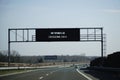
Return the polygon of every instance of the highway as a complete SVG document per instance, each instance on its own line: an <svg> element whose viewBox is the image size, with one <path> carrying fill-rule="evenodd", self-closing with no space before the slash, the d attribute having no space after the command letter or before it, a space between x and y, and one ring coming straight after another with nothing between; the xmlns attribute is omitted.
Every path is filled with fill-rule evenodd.
<svg viewBox="0 0 120 80"><path fill-rule="evenodd" d="M28 71L30 72L23 73L12 75L0 77L0 80L120 80L117 78L113 76L115 75L108 74L107 72L107 74L103 72L93 71L86 70L73 67L55 67L53 68L49 68L39 69L32 71Z"/></svg>

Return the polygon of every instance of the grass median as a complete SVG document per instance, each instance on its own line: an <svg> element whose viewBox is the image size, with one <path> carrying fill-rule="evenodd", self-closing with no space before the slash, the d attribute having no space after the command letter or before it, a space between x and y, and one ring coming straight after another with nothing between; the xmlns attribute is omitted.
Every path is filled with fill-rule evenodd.
<svg viewBox="0 0 120 80"><path fill-rule="evenodd" d="M15 73L22 72L30 70L35 70L33 69L9 69L7 70L0 70L0 75L8 74Z"/></svg>

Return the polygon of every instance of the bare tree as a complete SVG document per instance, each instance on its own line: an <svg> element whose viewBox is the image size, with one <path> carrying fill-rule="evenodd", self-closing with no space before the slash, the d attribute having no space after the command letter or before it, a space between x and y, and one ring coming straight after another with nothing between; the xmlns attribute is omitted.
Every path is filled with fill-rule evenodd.
<svg viewBox="0 0 120 80"><path fill-rule="evenodd" d="M7 53L9 52L5 51L0 51L0 62L7 62L8 60L8 58Z"/></svg>
<svg viewBox="0 0 120 80"><path fill-rule="evenodd" d="M20 61L20 54L16 51L15 50L11 51L10 59L11 57L11 62L15 62L19 63Z"/></svg>
<svg viewBox="0 0 120 80"><path fill-rule="evenodd" d="M20 54L16 51L14 50L10 52L11 54L10 53L10 58L11 62L20 62ZM4 51L0 51L0 62L8 62L8 51L6 50L2 50Z"/></svg>

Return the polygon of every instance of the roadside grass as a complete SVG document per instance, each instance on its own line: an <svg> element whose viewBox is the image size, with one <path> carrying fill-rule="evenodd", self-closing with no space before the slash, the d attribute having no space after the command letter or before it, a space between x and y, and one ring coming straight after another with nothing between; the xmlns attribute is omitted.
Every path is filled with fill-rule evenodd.
<svg viewBox="0 0 120 80"><path fill-rule="evenodd" d="M33 69L10 69L12 70L8 69L10 70L0 70L0 75L8 74L13 73L21 72L31 70L35 70Z"/></svg>

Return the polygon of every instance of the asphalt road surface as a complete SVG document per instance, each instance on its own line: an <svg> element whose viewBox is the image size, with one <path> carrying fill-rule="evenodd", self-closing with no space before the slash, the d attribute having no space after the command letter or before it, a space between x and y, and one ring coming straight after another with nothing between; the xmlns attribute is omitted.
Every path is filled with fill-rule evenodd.
<svg viewBox="0 0 120 80"><path fill-rule="evenodd" d="M58 68L60 67L55 67L53 68L49 68L39 69L37 70L24 73L23 73L12 75L0 77L0 80L120 80L120 79L119 79L115 76L112 74L101 72L95 71L83 70L85 69L81 70L83 69L78 69L74 67L64 67Z"/></svg>

